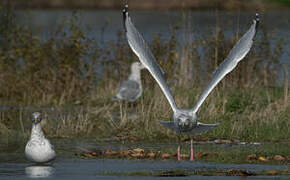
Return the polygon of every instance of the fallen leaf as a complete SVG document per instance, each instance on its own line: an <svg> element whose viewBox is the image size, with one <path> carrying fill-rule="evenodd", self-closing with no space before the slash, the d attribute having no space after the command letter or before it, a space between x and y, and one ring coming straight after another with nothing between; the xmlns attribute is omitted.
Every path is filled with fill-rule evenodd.
<svg viewBox="0 0 290 180"><path fill-rule="evenodd" d="M129 155L132 157L139 158L143 158L144 157L144 153L133 153Z"/></svg>
<svg viewBox="0 0 290 180"><path fill-rule="evenodd" d="M201 158L205 155L204 154L203 152L199 152L196 154L196 158Z"/></svg>
<svg viewBox="0 0 290 180"><path fill-rule="evenodd" d="M95 156L99 156L103 154L104 153L100 150L96 149L97 150L91 151L91 155Z"/></svg>
<svg viewBox="0 0 290 180"><path fill-rule="evenodd" d="M275 170L270 170L266 172L268 173L266 174L271 175L277 175L279 173Z"/></svg>
<svg viewBox="0 0 290 180"><path fill-rule="evenodd" d="M229 176L234 176L232 175L239 176L248 176L255 175L255 174L247 170L242 170L230 169L226 171L225 174Z"/></svg>
<svg viewBox="0 0 290 180"><path fill-rule="evenodd" d="M93 157L90 153L86 152L84 153L82 153L81 156L84 157L89 157L89 158Z"/></svg>
<svg viewBox="0 0 290 180"><path fill-rule="evenodd" d="M155 153L151 152L149 152L145 155L149 158L154 158L155 157Z"/></svg>
<svg viewBox="0 0 290 180"><path fill-rule="evenodd" d="M286 159L282 156L280 155L275 155L274 158L274 160L278 161L282 161Z"/></svg>
<svg viewBox="0 0 290 180"><path fill-rule="evenodd" d="M214 141L215 143L220 144L231 144L235 143L231 140L218 139Z"/></svg>
<svg viewBox="0 0 290 180"><path fill-rule="evenodd" d="M108 150L105 150L104 154L108 156L114 156L118 154L118 152L110 149L106 149Z"/></svg>
<svg viewBox="0 0 290 180"><path fill-rule="evenodd" d="M138 148L136 148L132 150L134 153L144 153L144 149Z"/></svg>
<svg viewBox="0 0 290 180"><path fill-rule="evenodd" d="M249 155L248 155L247 159L250 160L257 160L257 155L255 154L251 154Z"/></svg>
<svg viewBox="0 0 290 180"><path fill-rule="evenodd" d="M217 152L209 153L198 152L195 156L197 158L213 157L217 157L219 154Z"/></svg>
<svg viewBox="0 0 290 180"><path fill-rule="evenodd" d="M166 153L164 153L160 156L164 159L166 159L170 158L170 154Z"/></svg>
<svg viewBox="0 0 290 180"><path fill-rule="evenodd" d="M261 156L261 157L258 158L259 161L264 162L268 160L266 158Z"/></svg>
<svg viewBox="0 0 290 180"><path fill-rule="evenodd" d="M102 155L102 151L100 150L94 150L90 151L84 152L81 154L81 156L86 157L91 157L89 158L94 157L101 156Z"/></svg>
<svg viewBox="0 0 290 180"><path fill-rule="evenodd" d="M129 150L123 150L122 152L121 150L119 154L121 154L119 155L124 157L129 156Z"/></svg>

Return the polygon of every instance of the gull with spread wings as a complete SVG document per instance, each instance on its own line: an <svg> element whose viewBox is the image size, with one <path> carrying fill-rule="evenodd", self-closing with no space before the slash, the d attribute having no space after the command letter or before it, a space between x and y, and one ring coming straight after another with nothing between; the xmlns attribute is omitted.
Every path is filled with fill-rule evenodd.
<svg viewBox="0 0 290 180"><path fill-rule="evenodd" d="M259 21L258 15L257 13L252 24L249 29L239 40L232 49L226 58L217 68L213 74L211 79L209 83L204 90L201 95L195 106L191 109L182 109L178 108L173 97L171 92L164 79L162 71L160 67L157 63L151 51L145 41L132 22L128 10L128 5L125 5L123 12L124 27L129 45L134 52L145 67L151 74L157 82L162 90L168 101L173 111L173 121L168 122L166 121L159 121L162 125L174 131L178 134L178 143L177 156L180 161L180 134L182 133L187 135L192 136L197 133L202 133L214 128L218 126L220 123L212 124L206 124L199 122L198 123L197 112L202 104L210 93L219 82L229 73L234 69L237 65L247 54L250 50L252 46L255 35L256 34ZM194 159L193 146L193 141L191 137L191 151L190 160L193 161Z"/></svg>

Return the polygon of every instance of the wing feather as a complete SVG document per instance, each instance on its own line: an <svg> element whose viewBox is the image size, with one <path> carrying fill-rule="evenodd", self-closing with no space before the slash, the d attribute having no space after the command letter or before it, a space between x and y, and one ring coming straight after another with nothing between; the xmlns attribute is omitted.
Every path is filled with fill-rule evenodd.
<svg viewBox="0 0 290 180"><path fill-rule="evenodd" d="M129 45L133 51L138 57L142 64L146 67L157 82L162 90L168 101L173 111L176 112L177 108L177 107L171 92L166 83L164 79L163 72L160 67L157 63L150 49L145 41L132 22L127 9L128 7L126 4L123 14L124 25L126 33L127 38Z"/></svg>
<svg viewBox="0 0 290 180"><path fill-rule="evenodd" d="M210 93L219 82L230 72L237 66L238 62L239 62L247 55L251 48L253 43L253 40L257 31L257 29L259 21L258 14L256 14L256 18L253 21L253 23L249 29L235 45L232 49L229 54L226 58L218 67L213 74L211 79L209 83L205 89L202 93L199 99L196 104L192 110L193 113L196 113L202 104Z"/></svg>

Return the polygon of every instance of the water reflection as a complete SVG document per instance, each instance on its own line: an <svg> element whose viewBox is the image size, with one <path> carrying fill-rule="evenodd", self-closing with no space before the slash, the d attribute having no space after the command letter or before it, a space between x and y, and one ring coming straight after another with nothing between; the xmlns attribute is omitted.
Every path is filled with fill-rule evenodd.
<svg viewBox="0 0 290 180"><path fill-rule="evenodd" d="M53 175L55 170L54 167L46 165L31 165L33 166L29 166L25 168L25 172L28 177L33 178L41 178L48 177Z"/></svg>

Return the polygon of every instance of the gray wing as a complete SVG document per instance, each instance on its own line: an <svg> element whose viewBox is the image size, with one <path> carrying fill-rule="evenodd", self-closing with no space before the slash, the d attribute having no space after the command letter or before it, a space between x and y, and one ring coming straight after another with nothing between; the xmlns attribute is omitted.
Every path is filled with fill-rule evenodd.
<svg viewBox="0 0 290 180"><path fill-rule="evenodd" d="M203 92L198 101L192 110L193 113L196 113L201 105L210 93L214 88L224 77L226 75L230 72L237 66L238 62L242 60L247 54L252 46L253 42L257 29L259 21L258 14L256 14L256 18L253 21L253 23L250 28L235 45L232 49L229 54L226 58L218 67L213 74L211 80Z"/></svg>
<svg viewBox="0 0 290 180"><path fill-rule="evenodd" d="M175 125L173 121L158 121L161 125L176 132L177 133L179 133L179 131L177 127Z"/></svg>
<svg viewBox="0 0 290 180"><path fill-rule="evenodd" d="M123 100L131 101L135 101L141 94L141 88L137 81L130 80L126 80L128 81L124 81L121 83L117 93L116 97Z"/></svg>
<svg viewBox="0 0 290 180"><path fill-rule="evenodd" d="M196 127L194 128L190 131L182 131L183 134L189 135L200 134L206 132L215 128L219 125L219 123L213 124L206 124L198 122ZM176 127L173 121L159 121L160 124L165 127L172 130L173 131L177 133L180 133L179 129Z"/></svg>
<svg viewBox="0 0 290 180"><path fill-rule="evenodd" d="M200 134L206 132L215 128L219 125L219 123L213 124L205 124L198 122L196 127L190 131L186 132L183 132L184 134L189 135Z"/></svg>
<svg viewBox="0 0 290 180"><path fill-rule="evenodd" d="M146 67L157 82L162 90L174 112L176 112L177 108L177 107L171 92L166 83L164 79L163 74L161 69L157 63L151 51L145 41L132 22L128 12L128 5L126 5L124 10L123 13L124 25L128 42L130 46L133 51L138 57L142 64Z"/></svg>

